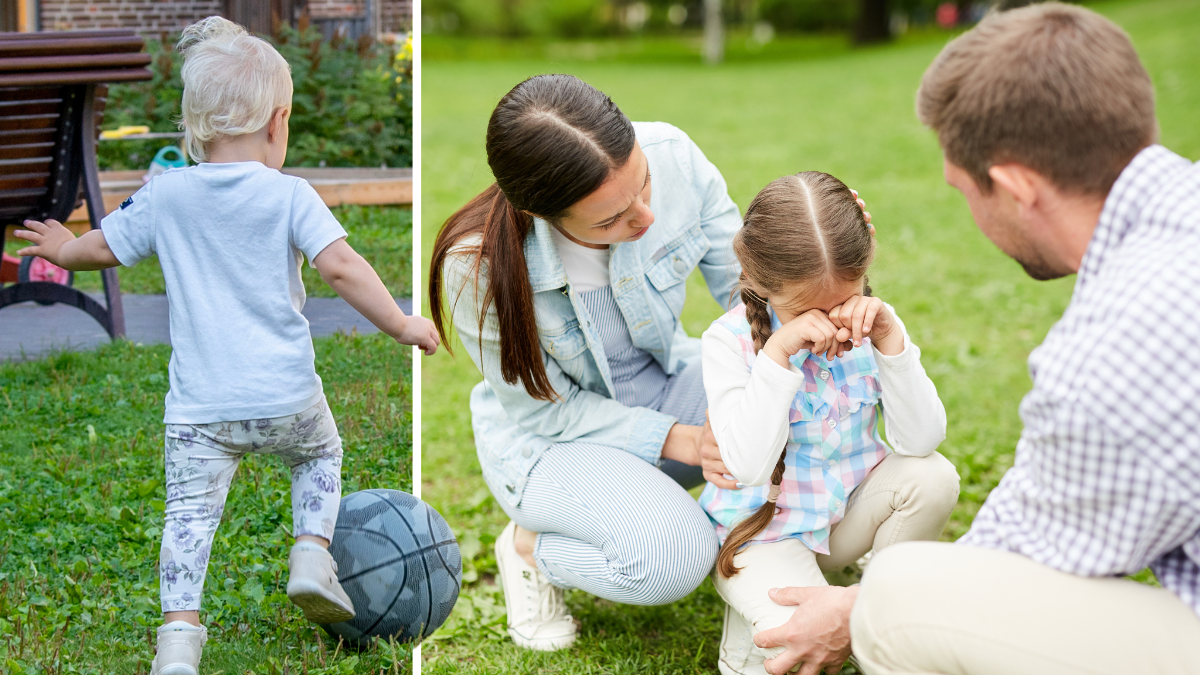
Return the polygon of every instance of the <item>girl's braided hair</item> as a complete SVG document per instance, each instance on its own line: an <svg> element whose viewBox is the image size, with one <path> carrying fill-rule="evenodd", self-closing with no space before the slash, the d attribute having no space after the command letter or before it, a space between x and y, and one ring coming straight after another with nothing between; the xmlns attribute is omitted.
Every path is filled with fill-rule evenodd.
<svg viewBox="0 0 1200 675"><path fill-rule="evenodd" d="M864 279L874 253L874 239L854 194L837 178L821 172L802 172L777 179L763 189L751 203L745 214L743 227L733 240L734 250L742 266L741 295L756 351L760 351L772 335L771 319L766 300L760 293L777 293L785 286L801 283L818 284L832 278L846 282ZM735 555L771 524L776 512L776 504L771 499L730 531L718 555L717 569L724 578L732 577L741 570L733 564ZM785 446L773 471L771 485L780 486L784 473ZM870 295L870 287L866 286L863 295Z"/></svg>

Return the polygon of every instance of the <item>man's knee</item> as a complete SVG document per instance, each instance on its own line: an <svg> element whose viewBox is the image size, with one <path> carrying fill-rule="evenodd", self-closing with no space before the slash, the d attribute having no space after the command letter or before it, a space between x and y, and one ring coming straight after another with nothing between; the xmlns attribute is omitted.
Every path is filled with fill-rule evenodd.
<svg viewBox="0 0 1200 675"><path fill-rule="evenodd" d="M854 652L868 673L892 672L886 665L898 646L888 642L903 634L906 627L919 620L918 614L942 588L942 572L936 562L953 544L934 542L902 542L879 552L873 557L865 573L851 617L851 638Z"/></svg>

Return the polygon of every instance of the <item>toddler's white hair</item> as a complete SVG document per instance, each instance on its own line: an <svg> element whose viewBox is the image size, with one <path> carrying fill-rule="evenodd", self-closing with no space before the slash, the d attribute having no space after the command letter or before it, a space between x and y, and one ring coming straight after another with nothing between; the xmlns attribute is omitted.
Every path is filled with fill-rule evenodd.
<svg viewBox="0 0 1200 675"><path fill-rule="evenodd" d="M216 139L259 131L269 123L273 111L280 107L290 106L293 90L289 64L271 44L247 33L242 27L219 16L211 16L185 28L177 48L184 58L183 69L182 121L187 147L192 157L199 162L207 159L206 144Z"/></svg>

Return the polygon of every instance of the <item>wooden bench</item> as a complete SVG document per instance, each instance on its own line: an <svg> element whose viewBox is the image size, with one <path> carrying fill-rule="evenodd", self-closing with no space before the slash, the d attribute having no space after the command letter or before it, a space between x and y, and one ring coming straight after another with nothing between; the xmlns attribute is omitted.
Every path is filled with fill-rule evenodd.
<svg viewBox="0 0 1200 675"><path fill-rule="evenodd" d="M27 219L66 221L74 209L85 200L91 229L98 229L106 210L98 176L96 145L108 83L150 80L150 55L143 52L144 40L131 30L40 33L0 33L0 232ZM0 289L0 308L23 302L62 303L77 307L92 316L114 339L126 333L116 269L102 271L106 304L102 305L86 294L64 285L46 282L17 283Z"/></svg>

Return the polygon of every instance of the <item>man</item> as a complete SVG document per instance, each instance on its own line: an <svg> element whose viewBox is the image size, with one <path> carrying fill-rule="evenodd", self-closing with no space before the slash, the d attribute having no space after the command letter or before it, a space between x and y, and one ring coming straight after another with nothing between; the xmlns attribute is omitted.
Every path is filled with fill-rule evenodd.
<svg viewBox="0 0 1200 675"><path fill-rule="evenodd" d="M994 15L946 47L925 74L918 96L918 116L936 131L944 151L946 182L964 193L979 229L1038 280L1078 273L1072 302L1029 361L1034 386L1020 406L1024 428L1013 465L987 501L959 543L902 543L874 557L860 587L773 590L774 601L799 606L789 624L754 637L761 647L787 647L785 654L766 663L769 672L814 674L842 663L851 650L867 674L1200 673L1200 215L1200 168L1158 145L1152 85L1126 35L1113 23L1083 8L1047 3ZM1162 589L1119 578L1150 566Z"/></svg>

